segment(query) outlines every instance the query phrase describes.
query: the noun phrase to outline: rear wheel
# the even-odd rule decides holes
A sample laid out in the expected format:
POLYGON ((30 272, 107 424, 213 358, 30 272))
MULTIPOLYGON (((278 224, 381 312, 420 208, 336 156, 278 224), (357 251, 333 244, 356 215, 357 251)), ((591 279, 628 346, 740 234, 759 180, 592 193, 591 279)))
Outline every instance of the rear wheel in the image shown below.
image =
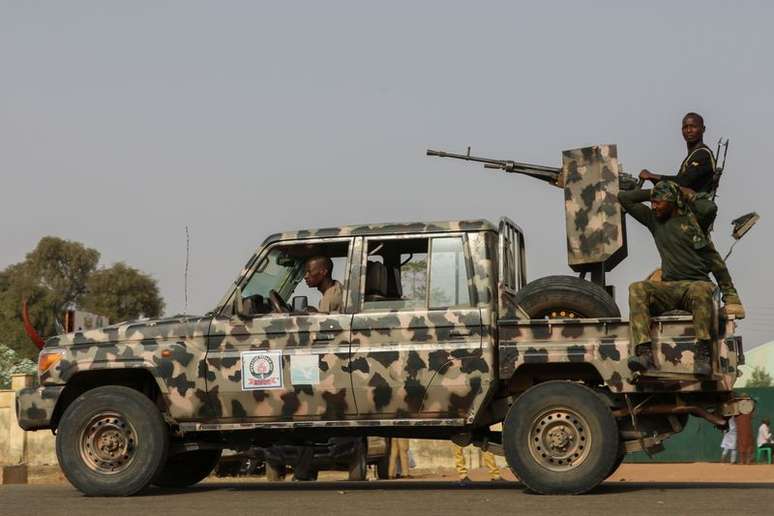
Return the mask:
POLYGON ((531 282, 517 292, 514 300, 533 319, 550 318, 589 318, 620 317, 620 311, 614 300, 603 287, 585 280, 571 276, 547 276, 531 282))
POLYGON ((157 477, 152 483, 158 487, 179 488, 190 486, 199 482, 205 478, 214 470, 220 459, 223 450, 198 450, 181 453, 175 455, 169 456, 165 465, 157 477))
POLYGON ((156 405, 139 391, 123 386, 102 386, 88 391, 74 400, 63 414, 56 437, 56 450, 59 463, 65 475, 72 485, 89 496, 127 496, 135 494, 150 484, 166 462, 168 446, 168 429, 156 405))
POLYGON ((509 410, 504 423, 504 445, 507 462, 519 479, 530 489, 541 494, 579 494, 593 489, 611 473, 618 457, 619 445, 619 435, 616 422, 609 408, 594 391, 580 384, 567 381, 551 381, 533 387, 520 396, 509 410))

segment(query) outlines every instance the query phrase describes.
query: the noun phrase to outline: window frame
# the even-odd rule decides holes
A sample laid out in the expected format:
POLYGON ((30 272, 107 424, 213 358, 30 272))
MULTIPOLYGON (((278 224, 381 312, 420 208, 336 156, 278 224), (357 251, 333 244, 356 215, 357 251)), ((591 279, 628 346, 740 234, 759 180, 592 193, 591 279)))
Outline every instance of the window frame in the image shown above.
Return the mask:
MULTIPOLYGON (((280 247, 287 247, 295 245, 312 245, 344 242, 349 244, 346 256, 347 262, 342 282, 343 302, 340 314, 346 314, 350 298, 348 294, 355 250, 355 237, 333 237, 329 238, 297 239, 276 241, 261 248, 249 261, 249 266, 244 274, 240 275, 239 281, 235 283, 228 302, 223 305, 220 314, 232 317, 244 317, 236 314, 229 308, 236 302, 236 296, 240 295, 243 289, 249 282, 257 268, 273 249, 280 247), (224 312, 232 312, 227 314, 224 312)), ((289 316, 300 315, 291 313, 285 314, 271 312, 269 313, 256 315, 250 318, 260 318, 276 316, 289 316)), ((310 312, 301 316, 319 315, 315 312, 310 312)), ((318 314, 328 316, 332 314, 318 314)))
POLYGON ((475 290, 472 286, 471 275, 473 270, 468 241, 467 232, 446 232, 442 233, 427 233, 392 235, 371 235, 363 237, 362 255, 360 264, 361 268, 359 280, 359 302, 354 313, 395 312, 440 311, 458 308, 470 308, 476 306, 476 299, 475 290), (379 308, 367 309, 365 303, 366 272, 369 246, 371 241, 408 240, 423 239, 428 240, 427 263, 426 271, 427 279, 427 284, 423 306, 419 307, 396 308, 384 309, 379 308), (462 241, 463 253, 463 261, 465 265, 465 285, 468 291, 468 303, 464 304, 441 307, 430 307, 432 255, 433 240, 437 238, 458 238, 462 241))

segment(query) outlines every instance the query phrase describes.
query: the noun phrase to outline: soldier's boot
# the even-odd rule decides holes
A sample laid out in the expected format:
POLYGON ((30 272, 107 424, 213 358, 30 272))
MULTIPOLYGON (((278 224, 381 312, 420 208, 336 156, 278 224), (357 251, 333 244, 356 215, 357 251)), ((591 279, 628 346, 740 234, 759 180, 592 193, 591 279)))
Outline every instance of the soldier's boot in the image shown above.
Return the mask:
POLYGON ((744 319, 746 315, 745 309, 741 303, 726 303, 722 309, 723 314, 727 317, 733 315, 737 319, 744 319))
POLYGON ((711 352, 711 342, 707 340, 698 341, 694 364, 694 370, 696 374, 703 375, 708 375, 712 373, 711 360, 712 359, 711 352))
POLYGON ((634 372, 642 372, 655 368, 655 361, 654 363, 652 348, 650 343, 638 344, 635 349, 635 356, 629 357, 627 364, 629 369, 634 372))

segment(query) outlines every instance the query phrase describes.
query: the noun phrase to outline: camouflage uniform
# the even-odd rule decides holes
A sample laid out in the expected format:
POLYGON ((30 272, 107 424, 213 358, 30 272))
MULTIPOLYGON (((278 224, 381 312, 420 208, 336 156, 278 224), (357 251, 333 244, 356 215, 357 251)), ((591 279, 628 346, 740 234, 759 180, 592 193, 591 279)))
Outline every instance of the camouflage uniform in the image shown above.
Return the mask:
POLYGON ((710 248, 707 254, 708 266, 711 272, 716 279, 725 304, 742 304, 725 262, 715 248, 709 236, 718 211, 717 204, 713 201, 714 176, 716 165, 715 158, 711 150, 703 143, 696 146, 686 157, 681 164, 676 176, 661 176, 661 181, 672 181, 680 186, 688 188, 696 192, 688 201, 687 205, 694 213, 699 225, 706 235, 710 248))
POLYGON ((714 250, 696 221, 696 217, 682 203, 678 186, 670 181, 662 181, 657 184, 652 193, 648 191, 620 192, 618 197, 625 210, 650 230, 656 243, 662 262, 662 282, 644 281, 633 283, 629 290, 630 318, 632 346, 651 343, 650 320, 651 311, 658 314, 675 309, 692 311, 696 338, 699 342, 709 340, 712 317, 712 297, 714 286, 708 279, 708 257, 714 250), (664 221, 659 220, 650 208, 641 203, 651 197, 672 202, 677 206, 679 212, 664 221))

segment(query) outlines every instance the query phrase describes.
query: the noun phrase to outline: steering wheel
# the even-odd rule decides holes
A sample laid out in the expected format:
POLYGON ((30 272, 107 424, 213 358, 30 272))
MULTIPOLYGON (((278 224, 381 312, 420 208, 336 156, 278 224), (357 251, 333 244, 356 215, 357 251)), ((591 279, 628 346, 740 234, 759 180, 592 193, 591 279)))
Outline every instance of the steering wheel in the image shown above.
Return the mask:
POLYGON ((274 313, 290 313, 291 309, 289 305, 285 302, 276 290, 273 289, 269 291, 269 299, 272 309, 274 313))

